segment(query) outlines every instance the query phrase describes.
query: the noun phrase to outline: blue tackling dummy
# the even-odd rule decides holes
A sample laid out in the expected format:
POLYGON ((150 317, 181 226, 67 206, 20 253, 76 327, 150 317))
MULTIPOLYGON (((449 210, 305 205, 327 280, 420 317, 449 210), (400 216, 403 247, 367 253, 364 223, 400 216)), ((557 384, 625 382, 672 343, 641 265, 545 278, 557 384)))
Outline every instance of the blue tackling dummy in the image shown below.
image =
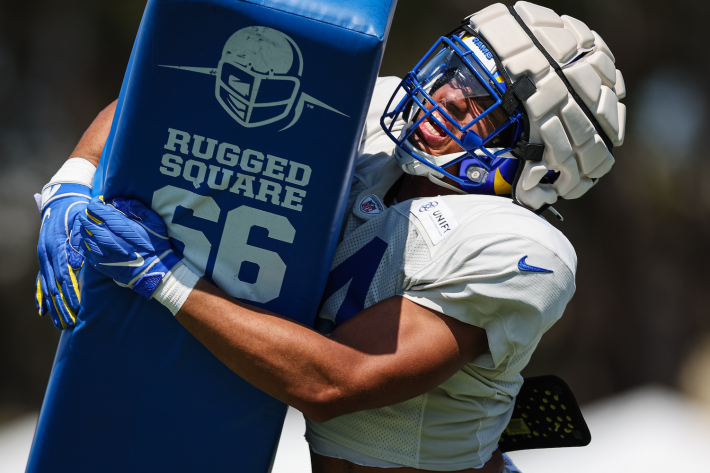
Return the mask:
MULTIPOLYGON (((180 256, 191 270, 238 298, 312 326, 325 285, 343 215, 356 147, 359 141, 394 10, 395 0, 362 0, 357 2, 272 0, 149 0, 122 87, 112 128, 91 191, 113 203, 116 196, 140 200, 162 217, 177 255, 172 255, 165 235, 156 230, 161 222, 136 219, 132 235, 147 247, 165 249, 152 269, 162 273, 180 256)), ((151 275, 122 264, 146 256, 140 252, 116 260, 116 282, 135 288, 131 293, 85 264, 80 308, 78 295, 60 307, 56 299, 74 290, 72 261, 55 263, 53 271, 61 275, 53 284, 38 277, 39 310, 48 310, 63 331, 29 459, 28 472, 226 471, 269 472, 287 407, 234 375, 176 322, 167 309, 148 297, 154 288, 151 275), (51 306, 43 295, 55 295, 51 306)), ((143 210, 116 199, 115 207, 105 209, 140 216, 143 210)), ((88 198, 82 197, 73 209, 84 211, 88 198)), ((66 232, 50 240, 65 242, 72 235, 66 232)), ((116 256, 123 251, 116 241, 116 256)))

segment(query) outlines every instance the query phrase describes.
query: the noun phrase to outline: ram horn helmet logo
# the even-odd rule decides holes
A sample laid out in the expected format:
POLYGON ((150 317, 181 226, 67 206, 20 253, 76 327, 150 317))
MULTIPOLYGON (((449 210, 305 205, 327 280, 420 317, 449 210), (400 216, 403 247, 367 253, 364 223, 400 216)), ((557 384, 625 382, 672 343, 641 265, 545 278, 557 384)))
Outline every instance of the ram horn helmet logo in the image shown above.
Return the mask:
POLYGON ((303 70, 303 56, 297 44, 286 34, 270 28, 259 26, 242 28, 232 35, 227 41, 223 49, 222 56, 217 68, 194 67, 163 65, 159 66, 210 75, 216 77, 215 95, 218 101, 231 117, 244 127, 253 128, 270 124, 287 118, 293 108, 293 117, 288 125, 279 131, 287 129, 298 123, 305 105, 318 106, 349 118, 343 113, 300 90, 303 70))

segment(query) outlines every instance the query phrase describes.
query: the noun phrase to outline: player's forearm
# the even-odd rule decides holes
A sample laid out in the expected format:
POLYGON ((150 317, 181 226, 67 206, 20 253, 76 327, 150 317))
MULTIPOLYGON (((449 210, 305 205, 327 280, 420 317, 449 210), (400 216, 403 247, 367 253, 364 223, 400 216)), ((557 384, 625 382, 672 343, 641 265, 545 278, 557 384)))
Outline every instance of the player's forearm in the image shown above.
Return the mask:
POLYGON ((79 157, 88 161, 97 167, 99 163, 111 126, 115 112, 117 101, 113 101, 108 107, 101 111, 83 135, 76 147, 69 156, 69 158, 79 157))
POLYGON ((219 289, 201 280, 176 316, 177 320, 230 369, 250 383, 274 397, 295 407, 314 420, 321 421, 333 416, 324 414, 325 405, 335 399, 342 399, 348 395, 344 393, 349 380, 348 370, 359 364, 363 355, 352 348, 343 346, 312 330, 268 311, 237 302, 219 289))
POLYGON ((433 389, 487 349, 486 331, 400 296, 392 296, 369 306, 337 327, 331 337, 327 338, 304 326, 264 310, 238 302, 221 290, 202 280, 173 253, 163 220, 140 201, 116 198, 108 202, 96 196, 78 216, 87 259, 93 268, 136 293, 160 301, 207 348, 235 373, 265 392, 297 408, 313 420, 323 421, 348 413, 391 405, 416 397, 433 389), (161 281, 156 285, 155 276, 161 274, 161 281))
MULTIPOLYGON (((444 316, 438 317, 428 310, 400 297, 392 297, 368 308, 335 331, 332 337, 325 337, 306 327, 267 311, 237 302, 218 288, 201 279, 175 317, 205 346, 230 369, 250 383, 274 397, 297 408, 312 420, 319 422, 349 413, 391 405, 411 399, 436 387, 456 372, 477 353, 485 351, 485 331, 476 350, 466 348, 463 357, 456 344, 449 344, 447 349, 437 348, 439 337, 454 337, 446 325, 462 323, 444 316), (377 333, 372 332, 372 326, 377 326, 377 333), (414 340, 405 344, 405 339, 414 340)), ((466 340, 478 338, 466 336, 466 340)))

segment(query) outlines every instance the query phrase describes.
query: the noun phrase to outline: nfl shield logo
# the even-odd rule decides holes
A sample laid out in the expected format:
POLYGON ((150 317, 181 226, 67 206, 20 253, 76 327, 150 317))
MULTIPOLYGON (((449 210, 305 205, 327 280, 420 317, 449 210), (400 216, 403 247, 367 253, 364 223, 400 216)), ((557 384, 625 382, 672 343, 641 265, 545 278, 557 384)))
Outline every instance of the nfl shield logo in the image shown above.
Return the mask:
POLYGON ((361 212, 366 215, 376 215, 382 213, 384 210, 384 206, 376 195, 373 194, 366 197, 362 200, 359 207, 361 212))

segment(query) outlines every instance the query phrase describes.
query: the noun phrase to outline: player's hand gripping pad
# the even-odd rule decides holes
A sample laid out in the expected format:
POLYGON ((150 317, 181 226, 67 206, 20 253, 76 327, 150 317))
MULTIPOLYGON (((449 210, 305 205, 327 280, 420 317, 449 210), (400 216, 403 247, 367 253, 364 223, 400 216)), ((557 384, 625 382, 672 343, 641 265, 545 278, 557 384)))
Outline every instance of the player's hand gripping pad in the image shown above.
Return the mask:
MULTIPOLYGON (((107 197, 140 198, 163 218, 173 241, 192 270, 242 300, 312 325, 331 263, 342 218, 355 150, 359 141, 396 0, 362 0, 358 2, 274 0, 150 0, 144 14, 94 188, 107 197)), ((220 363, 161 306, 115 284, 90 268, 85 268, 82 306, 74 329, 63 332, 28 464, 28 472, 226 471, 268 472, 276 447, 287 407, 246 383, 220 363)))

